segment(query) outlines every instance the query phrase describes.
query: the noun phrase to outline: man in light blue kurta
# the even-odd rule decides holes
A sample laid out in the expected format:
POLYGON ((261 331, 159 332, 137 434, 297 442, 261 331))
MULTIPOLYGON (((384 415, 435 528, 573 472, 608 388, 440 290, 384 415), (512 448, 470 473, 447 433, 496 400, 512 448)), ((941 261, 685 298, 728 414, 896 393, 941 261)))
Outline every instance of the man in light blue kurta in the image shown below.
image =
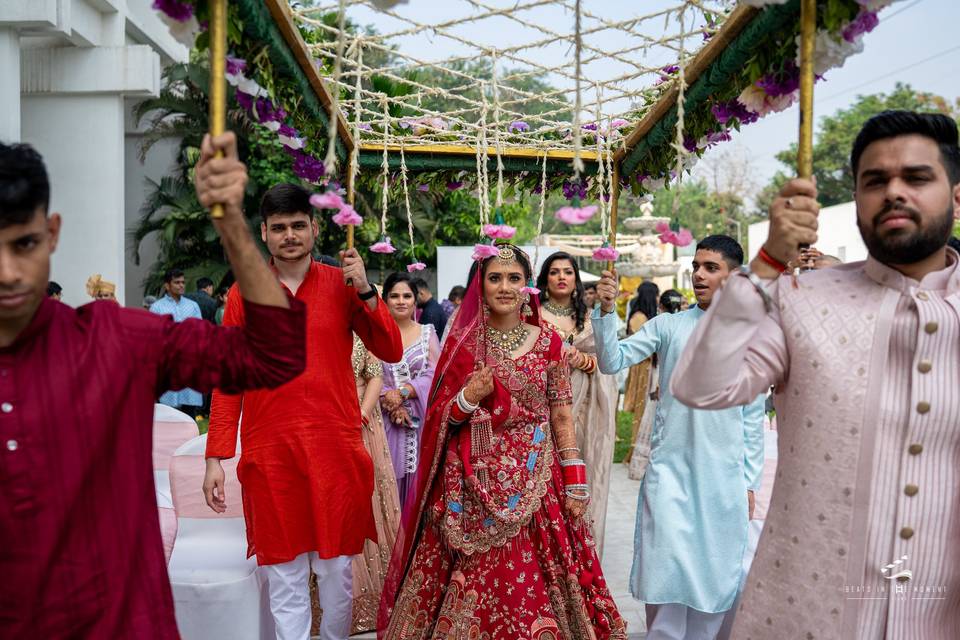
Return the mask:
MULTIPOLYGON (((177 268, 166 271, 164 285, 165 295, 151 305, 149 309, 151 313, 173 316, 174 322, 181 322, 189 318, 202 319, 201 309, 198 304, 184 296, 185 284, 185 278, 183 272, 177 268)), ((198 392, 187 387, 177 391, 167 391, 159 398, 158 402, 184 411, 193 417, 203 408, 203 396, 198 392)))
POLYGON ((694 282, 698 305, 680 313, 656 315, 627 339, 617 342, 617 317, 609 300, 615 273, 597 285, 601 303, 591 314, 600 371, 610 374, 639 363, 657 352, 659 360, 660 395, 651 436, 651 454, 639 495, 631 591, 634 597, 656 607, 648 607, 648 640, 663 638, 714 638, 725 614, 734 602, 742 577, 742 560, 748 537, 748 491, 758 491, 763 463, 764 396, 745 406, 716 411, 694 410, 680 403, 669 393, 669 379, 689 338, 724 277, 742 262, 743 254, 737 242, 726 236, 710 236, 699 243, 694 261, 694 282))

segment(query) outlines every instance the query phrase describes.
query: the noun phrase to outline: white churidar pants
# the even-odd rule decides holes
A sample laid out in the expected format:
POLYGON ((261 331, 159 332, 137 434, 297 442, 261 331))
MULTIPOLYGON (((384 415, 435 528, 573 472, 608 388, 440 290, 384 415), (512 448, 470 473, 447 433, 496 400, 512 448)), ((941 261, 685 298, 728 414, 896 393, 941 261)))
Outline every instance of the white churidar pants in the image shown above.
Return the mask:
POLYGON ((271 611, 275 621, 277 640, 310 640, 311 610, 309 588, 309 578, 311 565, 317 577, 319 604, 323 612, 319 633, 320 640, 344 640, 349 636, 352 620, 352 572, 350 555, 321 560, 315 551, 301 554, 289 562, 261 567, 267 577, 271 611))
POLYGON ((648 628, 646 640, 714 640, 724 619, 725 612, 711 613, 701 612, 681 604, 670 603, 655 605, 646 605, 648 628))

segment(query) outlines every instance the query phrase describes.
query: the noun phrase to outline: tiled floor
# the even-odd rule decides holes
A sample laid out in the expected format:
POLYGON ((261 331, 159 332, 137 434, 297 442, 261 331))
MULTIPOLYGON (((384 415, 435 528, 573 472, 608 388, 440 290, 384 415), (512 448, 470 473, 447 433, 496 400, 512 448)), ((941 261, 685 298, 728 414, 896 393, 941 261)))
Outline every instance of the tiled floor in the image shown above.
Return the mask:
MULTIPOLYGON (((629 479, 626 467, 621 464, 615 464, 612 471, 610 495, 608 501, 606 535, 602 565, 608 584, 623 617, 628 624, 629 640, 642 640, 645 636, 645 616, 642 603, 635 600, 629 594, 629 575, 632 562, 635 519, 640 482, 629 479)), ((374 633, 352 636, 353 640, 372 640, 376 637, 374 633)))

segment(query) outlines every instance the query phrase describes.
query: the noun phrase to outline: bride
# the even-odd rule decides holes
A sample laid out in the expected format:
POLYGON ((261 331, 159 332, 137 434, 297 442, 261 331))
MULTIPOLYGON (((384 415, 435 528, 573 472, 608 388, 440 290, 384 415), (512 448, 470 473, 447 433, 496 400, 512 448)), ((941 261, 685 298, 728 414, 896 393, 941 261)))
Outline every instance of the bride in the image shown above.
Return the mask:
POLYGON ((524 285, 532 276, 529 258, 515 246, 502 244, 497 255, 485 259, 471 282, 439 359, 422 438, 420 465, 383 592, 378 625, 380 639, 536 640, 625 639, 625 627, 605 583, 589 527, 582 517, 589 497, 584 464, 577 449, 571 410, 571 388, 560 336, 540 322, 538 301, 524 285))

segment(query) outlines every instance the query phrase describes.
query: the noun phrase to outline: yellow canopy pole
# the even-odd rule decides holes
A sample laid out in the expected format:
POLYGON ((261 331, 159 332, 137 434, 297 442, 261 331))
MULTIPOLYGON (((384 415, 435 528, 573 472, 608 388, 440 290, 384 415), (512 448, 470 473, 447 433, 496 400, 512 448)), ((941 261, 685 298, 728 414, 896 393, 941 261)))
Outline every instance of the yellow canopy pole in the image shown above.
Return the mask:
MULTIPOLYGON (((210 0, 210 75, 209 132, 211 136, 218 136, 223 134, 226 128, 226 85, 225 80, 226 48, 226 35, 227 31, 226 20, 227 8, 226 4, 227 0, 210 0)), ((217 203, 212 205, 209 213, 212 218, 218 219, 224 216, 223 204, 217 203)), ((222 153, 218 152, 217 157, 222 157, 222 153)))
POLYGON ((813 63, 816 28, 816 0, 801 0, 800 85, 800 116, 797 167, 798 176, 802 178, 810 178, 813 174, 813 160, 812 156, 813 136, 813 112, 814 72, 813 63))
MULTIPOLYGON (((351 206, 355 206, 355 194, 354 173, 351 161, 351 167, 349 168, 346 182, 346 186, 348 202, 351 206)), ((354 248, 354 225, 347 225, 347 236, 346 245, 348 250, 354 248)))
MULTIPOLYGON (((609 244, 612 248, 616 248, 618 215, 618 203, 621 189, 620 178, 619 163, 614 163, 613 168, 613 176, 611 193, 610 224, 609 234, 610 234, 609 244)), ((608 261, 606 267, 608 271, 612 271, 614 267, 614 261, 608 261)))
MULTIPOLYGON (((348 167, 348 171, 346 181, 346 186, 348 202, 351 206, 355 206, 355 185, 353 165, 353 154, 351 154, 351 160, 348 167)), ((347 232, 346 245, 347 250, 354 249, 354 225, 348 224, 346 227, 347 232)), ((349 286, 353 286, 353 282, 351 278, 345 283, 349 286)))
MULTIPOLYGON (((813 174, 813 160, 812 156, 813 138, 813 97, 815 81, 813 63, 816 29, 816 0, 801 0, 800 83, 800 115, 797 166, 798 177, 809 179, 813 174)), ((803 243, 798 247, 801 251, 808 248, 808 244, 803 243)))

